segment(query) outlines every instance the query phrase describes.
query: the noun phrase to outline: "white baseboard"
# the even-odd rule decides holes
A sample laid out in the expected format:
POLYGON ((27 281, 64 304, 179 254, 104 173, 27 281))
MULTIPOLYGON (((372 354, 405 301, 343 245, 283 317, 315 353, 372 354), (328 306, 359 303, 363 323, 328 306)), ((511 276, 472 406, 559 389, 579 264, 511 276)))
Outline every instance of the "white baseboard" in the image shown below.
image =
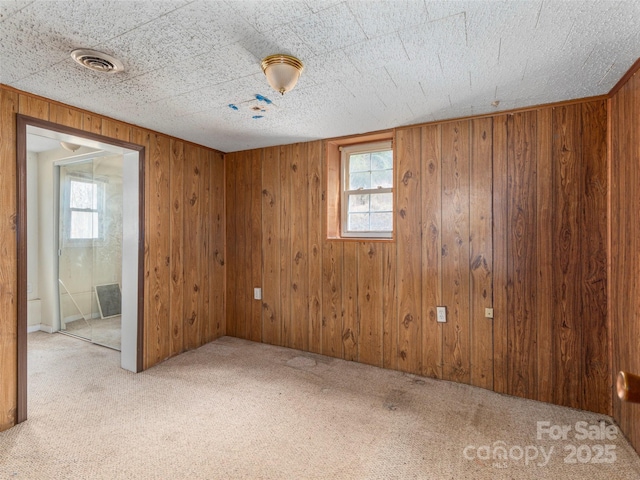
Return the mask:
POLYGON ((48 325, 38 324, 39 325, 34 325, 28 326, 27 331, 28 333, 32 333, 38 331, 42 331, 48 333, 53 333, 53 329, 52 327, 48 325))

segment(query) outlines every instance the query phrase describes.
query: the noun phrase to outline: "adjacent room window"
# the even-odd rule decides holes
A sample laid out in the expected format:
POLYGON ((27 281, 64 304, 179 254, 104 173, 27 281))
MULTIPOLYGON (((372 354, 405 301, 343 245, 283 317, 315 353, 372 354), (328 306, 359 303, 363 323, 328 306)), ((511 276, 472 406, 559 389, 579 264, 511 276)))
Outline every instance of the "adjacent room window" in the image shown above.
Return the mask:
POLYGON ((65 218, 64 239, 66 244, 82 245, 104 239, 105 235, 103 222, 104 210, 104 197, 105 183, 99 180, 68 175, 65 184, 65 192, 63 200, 65 205, 65 218))
POLYGON ((347 146, 341 147, 342 187, 341 204, 342 237, 385 238, 391 238, 393 231, 393 154, 391 141, 347 146))

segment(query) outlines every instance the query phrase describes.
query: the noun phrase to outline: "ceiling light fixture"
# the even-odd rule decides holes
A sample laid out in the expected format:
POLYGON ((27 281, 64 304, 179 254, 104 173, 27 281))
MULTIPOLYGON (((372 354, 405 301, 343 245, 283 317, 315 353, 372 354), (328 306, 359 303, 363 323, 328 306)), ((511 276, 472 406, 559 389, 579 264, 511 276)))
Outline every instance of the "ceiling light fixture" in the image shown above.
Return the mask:
POLYGON ((61 141, 60 143, 61 147, 68 151, 73 152, 77 151, 80 147, 80 145, 74 144, 69 142, 61 141))
POLYGON ((262 69, 271 87, 283 95, 294 88, 303 70, 304 66, 300 60, 292 56, 284 54, 276 54, 265 57, 261 63, 262 69))

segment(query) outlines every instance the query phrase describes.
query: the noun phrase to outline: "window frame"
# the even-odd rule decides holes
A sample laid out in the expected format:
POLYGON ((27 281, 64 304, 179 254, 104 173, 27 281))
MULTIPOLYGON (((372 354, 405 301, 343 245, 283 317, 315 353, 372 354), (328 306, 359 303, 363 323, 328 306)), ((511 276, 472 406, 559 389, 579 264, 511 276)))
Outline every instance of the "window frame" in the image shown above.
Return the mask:
POLYGON ((63 202, 64 214, 64 225, 62 239, 62 246, 67 247, 84 247, 104 244, 106 237, 105 225, 104 220, 106 208, 105 209, 106 187, 107 181, 99 177, 92 175, 84 175, 79 172, 66 172, 64 182, 63 202), (71 238, 72 218, 72 211, 81 212, 86 212, 97 213, 98 217, 98 236, 91 238, 71 238), (91 209, 73 208, 71 205, 71 185, 73 181, 95 185, 97 189, 97 209, 91 209))
POLYGON ((371 239, 388 240, 393 239, 395 219, 395 155, 393 149, 393 142, 390 138, 389 140, 375 141, 364 143, 339 146, 340 156, 340 234, 341 238, 352 239, 371 239), (392 204, 390 212, 392 216, 392 221, 391 230, 387 231, 377 231, 373 230, 361 231, 352 231, 348 229, 349 211, 348 212, 349 198, 351 195, 364 194, 380 194, 382 193, 390 193, 392 198, 392 204), (392 183, 391 187, 381 188, 375 188, 352 190, 348 190, 350 156, 365 153, 381 152, 379 151, 391 151, 392 157, 392 183))

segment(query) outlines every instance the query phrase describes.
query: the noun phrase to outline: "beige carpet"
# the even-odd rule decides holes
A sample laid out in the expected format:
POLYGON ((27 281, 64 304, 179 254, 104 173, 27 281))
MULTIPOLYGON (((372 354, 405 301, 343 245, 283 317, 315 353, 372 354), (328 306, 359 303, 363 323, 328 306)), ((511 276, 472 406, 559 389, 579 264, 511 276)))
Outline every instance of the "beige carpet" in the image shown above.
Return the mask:
POLYGON ((612 424, 609 417, 495 394, 482 389, 423 378, 291 350, 225 337, 137 375, 119 369, 119 353, 66 336, 36 332, 29 337, 29 421, 0 435, 0 478, 34 479, 225 479, 229 478, 262 479, 596 479, 619 480, 640 478, 640 460, 627 441, 610 426, 609 433, 615 439, 576 439, 576 421, 595 429, 612 424), (570 425, 566 440, 537 439, 537 421, 559 426, 570 425), (507 446, 507 460, 493 459, 489 447, 507 446), (612 463, 590 463, 595 459, 612 463))

